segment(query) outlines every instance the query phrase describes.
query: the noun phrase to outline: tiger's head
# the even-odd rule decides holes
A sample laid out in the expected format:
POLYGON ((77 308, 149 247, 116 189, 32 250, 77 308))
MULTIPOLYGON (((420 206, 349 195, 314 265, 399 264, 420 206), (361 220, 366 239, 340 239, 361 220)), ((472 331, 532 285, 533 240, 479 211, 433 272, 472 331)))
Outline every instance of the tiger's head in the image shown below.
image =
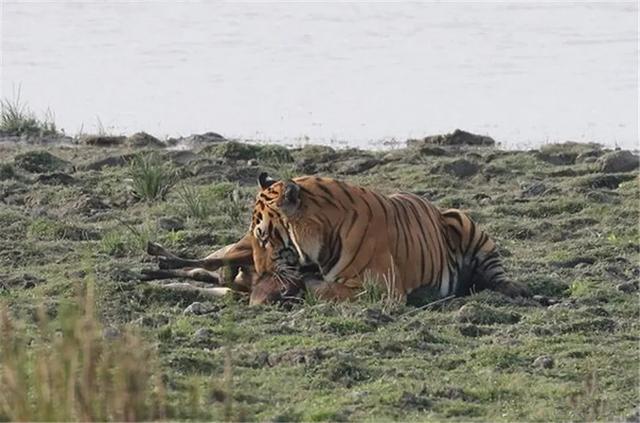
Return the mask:
POLYGON ((287 204, 283 202, 282 195, 286 192, 287 182, 276 181, 268 177, 266 173, 262 173, 259 177, 260 190, 257 195, 250 230, 252 237, 253 256, 257 279, 253 285, 251 293, 250 304, 272 303, 298 295, 303 285, 299 264, 300 260, 298 253, 289 236, 289 223, 282 209, 287 210, 287 204))
POLYGON ((274 271, 276 267, 289 266, 297 266, 299 262, 299 255, 290 236, 287 212, 291 212, 295 206, 292 202, 296 198, 299 204, 299 186, 290 181, 277 181, 268 177, 267 173, 261 173, 258 179, 260 190, 257 195, 252 217, 250 232, 253 236, 254 263, 259 274, 265 271, 274 271))
POLYGON ((260 190, 257 195, 253 213, 250 231, 257 241, 259 246, 263 248, 269 246, 275 250, 294 247, 289 235, 289 218, 300 207, 300 187, 292 181, 276 181, 263 172, 258 179, 260 190))

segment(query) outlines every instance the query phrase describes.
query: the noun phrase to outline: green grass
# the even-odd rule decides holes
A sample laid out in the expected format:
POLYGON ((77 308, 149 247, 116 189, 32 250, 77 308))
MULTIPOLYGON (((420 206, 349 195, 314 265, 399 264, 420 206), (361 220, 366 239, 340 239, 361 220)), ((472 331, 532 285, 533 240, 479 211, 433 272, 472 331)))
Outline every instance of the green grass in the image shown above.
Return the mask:
POLYGON ((206 197, 201 195, 199 190, 187 184, 183 184, 178 190, 178 195, 184 206, 187 216, 200 220, 205 220, 213 213, 213 203, 206 197))
POLYGON ((152 202, 165 200, 168 193, 177 181, 178 178, 176 169, 168 162, 164 161, 156 154, 151 153, 149 154, 140 154, 133 158, 129 164, 128 172, 131 183, 131 191, 134 197, 140 200, 148 202, 152 202))
MULTIPOLYGON (((201 257, 245 234, 258 187, 247 175, 261 167, 260 148, 233 145, 212 159, 205 150, 199 159, 216 161, 222 170, 210 183, 183 171, 178 185, 174 185, 167 155, 161 151, 138 178, 161 181, 134 202, 124 180, 132 178, 132 165, 83 172, 80 165, 102 158, 105 151, 85 146, 76 149, 48 148, 47 155, 18 145, 0 160, 0 168, 12 167, 0 184, 0 299, 15 330, 0 346, 19 345, 17 363, 26 370, 22 379, 29 388, 0 410, 0 420, 60 420, 125 419, 115 397, 104 395, 94 402, 114 411, 106 414, 81 415, 75 402, 55 396, 60 406, 54 410, 40 399, 38 375, 31 369, 85 360, 73 346, 85 345, 67 322, 87 319, 84 295, 79 302, 76 287, 95 280, 95 317, 86 339, 117 353, 118 361, 101 354, 99 361, 114 375, 126 370, 145 383, 144 395, 135 396, 139 419, 199 420, 288 421, 333 420, 470 421, 624 421, 639 404, 637 363, 640 320, 637 292, 625 293, 616 287, 638 278, 638 175, 616 188, 594 188, 578 182, 586 176, 549 177, 543 181, 551 190, 543 196, 522 198, 522 187, 559 168, 539 160, 531 153, 479 149, 481 173, 464 181, 430 171, 447 158, 430 157, 425 165, 404 149, 393 151, 401 160, 385 161, 372 170, 346 178, 386 192, 411 191, 426 195, 440 205, 460 205, 469 209, 498 244, 509 276, 559 304, 547 306, 531 300, 514 301, 491 292, 435 303, 427 294, 408 305, 396 304, 379 284, 367 286, 363 295, 351 304, 326 304, 309 295, 303 304, 249 307, 244 296, 213 300, 195 292, 179 292, 136 281, 135 273, 156 263, 143 252, 147 240, 157 241, 186 257, 201 257), (31 182, 37 172, 69 172, 77 182, 63 187, 31 182), (95 197, 107 206, 92 212, 74 209, 79 196, 95 197), (156 220, 170 216, 184 222, 183 230, 161 230, 156 220), (201 302, 208 311, 204 315, 182 314, 192 302, 201 302), (535 359, 546 354, 554 359, 551 369, 534 365, 535 359), (117 328, 121 336, 107 339, 101 335, 106 327, 117 328), (164 391, 164 401, 156 402, 159 385, 164 391), (260 164, 248 166, 246 152, 260 164), (505 172, 492 176, 490 165, 505 172), (225 182, 226 175, 245 175, 225 182), (136 341, 126 341, 122 334, 130 334, 136 341), (143 175, 164 174, 159 180, 143 175)), ((290 151, 295 163, 271 157, 266 169, 276 177, 295 176, 294 170, 303 159, 324 166, 321 175, 334 175, 341 162, 358 154, 314 146, 290 151)), ((81 387, 100 393, 116 382, 98 378, 81 387)), ((369 153, 379 159, 387 153, 369 153)))

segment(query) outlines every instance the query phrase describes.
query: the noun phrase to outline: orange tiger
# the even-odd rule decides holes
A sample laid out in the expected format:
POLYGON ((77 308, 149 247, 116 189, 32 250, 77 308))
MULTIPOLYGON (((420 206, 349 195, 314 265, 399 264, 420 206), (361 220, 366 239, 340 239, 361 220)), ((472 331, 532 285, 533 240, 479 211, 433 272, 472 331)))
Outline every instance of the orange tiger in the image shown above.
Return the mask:
POLYGON ((427 286, 436 288, 441 296, 460 295, 487 288, 513 296, 529 294, 527 289, 508 280, 494 241, 464 213, 455 209, 441 210, 425 199, 409 193, 401 193, 385 196, 365 188, 348 184, 339 180, 312 176, 304 176, 285 181, 275 181, 264 172, 259 176, 260 191, 256 198, 250 230, 253 239, 253 258, 259 274, 262 266, 257 261, 278 261, 279 251, 296 250, 300 266, 317 265, 323 280, 306 281, 307 287, 323 298, 337 300, 352 299, 361 290, 366 279, 370 278, 386 285, 391 293, 399 299, 406 299, 406 295, 420 287, 427 286))

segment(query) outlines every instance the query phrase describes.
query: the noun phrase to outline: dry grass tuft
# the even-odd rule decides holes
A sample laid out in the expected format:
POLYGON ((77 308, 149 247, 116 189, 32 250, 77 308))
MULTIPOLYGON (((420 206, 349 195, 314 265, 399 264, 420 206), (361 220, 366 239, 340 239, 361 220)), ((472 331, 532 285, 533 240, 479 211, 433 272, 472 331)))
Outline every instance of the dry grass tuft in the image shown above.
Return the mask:
POLYGON ((63 307, 55 321, 49 321, 43 309, 38 312, 38 329, 34 339, 29 339, 22 334, 21 323, 12 319, 6 307, 0 307, 0 387, 0 420, 6 419, 24 421, 134 421, 163 419, 165 415, 165 391, 156 368, 155 353, 140 337, 130 330, 114 331, 104 330, 95 315, 93 291, 90 285, 75 306, 63 307))

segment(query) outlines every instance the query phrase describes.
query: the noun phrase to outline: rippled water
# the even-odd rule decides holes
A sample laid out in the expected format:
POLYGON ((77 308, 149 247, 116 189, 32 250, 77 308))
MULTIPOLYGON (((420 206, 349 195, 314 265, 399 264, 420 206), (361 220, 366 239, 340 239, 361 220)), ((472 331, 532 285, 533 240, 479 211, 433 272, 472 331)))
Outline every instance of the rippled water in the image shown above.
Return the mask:
POLYGON ((245 4, 153 2, 57 3, 12 3, 2 3, 2 94, 9 97, 21 85, 21 96, 39 113, 50 108, 66 133, 95 132, 99 126, 118 133, 145 130, 158 136, 182 135, 213 130, 228 136, 293 142, 307 137, 314 142, 346 141, 356 145, 392 138, 400 140, 459 129, 490 135, 508 146, 526 147, 557 140, 594 141, 633 148, 638 143, 638 8, 635 1, 622 3, 383 3, 245 4))

